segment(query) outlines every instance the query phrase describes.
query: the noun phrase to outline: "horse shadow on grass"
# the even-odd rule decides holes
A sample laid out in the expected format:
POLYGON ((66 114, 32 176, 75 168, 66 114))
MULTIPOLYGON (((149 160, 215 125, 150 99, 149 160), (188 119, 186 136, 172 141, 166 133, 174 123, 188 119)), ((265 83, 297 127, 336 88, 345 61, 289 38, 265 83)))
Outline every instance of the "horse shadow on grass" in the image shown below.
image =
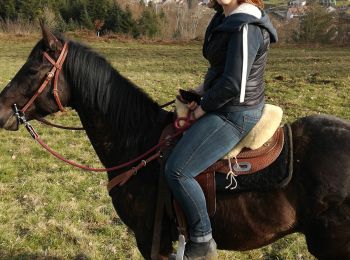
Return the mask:
MULTIPOLYGON (((0 252, 0 259, 3 260, 62 260, 67 258, 47 255, 43 254, 23 253, 15 254, 0 252)), ((77 260, 88 260, 92 259, 90 258, 84 254, 80 254, 82 253, 78 254, 74 257, 70 259, 77 260)))

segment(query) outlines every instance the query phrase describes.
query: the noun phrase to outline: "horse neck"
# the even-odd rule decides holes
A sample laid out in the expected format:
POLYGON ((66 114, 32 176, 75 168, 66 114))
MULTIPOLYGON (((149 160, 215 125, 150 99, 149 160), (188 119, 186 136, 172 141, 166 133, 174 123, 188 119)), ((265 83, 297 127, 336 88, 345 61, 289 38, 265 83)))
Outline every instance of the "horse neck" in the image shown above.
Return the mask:
MULTIPOLYGON (((151 129, 142 133, 142 138, 130 136, 129 139, 135 139, 134 143, 129 141, 125 142, 124 136, 118 134, 117 128, 109 121, 103 118, 103 114, 98 111, 85 107, 77 107, 76 110, 80 118, 81 122, 92 145, 97 155, 104 166, 105 167, 112 167, 129 161, 137 157, 156 144, 160 135, 162 126, 161 122, 151 129)), ((110 179, 119 173, 119 172, 108 173, 110 179)), ((150 122, 159 121, 160 120, 150 118, 150 122)), ((154 116, 158 117, 158 113, 154 116)), ((127 169, 121 169, 124 171, 127 169)), ((141 125, 139 128, 142 129, 141 125)))
MULTIPOLYGON (((71 105, 77 112, 85 129, 90 141, 103 165, 106 167, 111 167, 128 161, 136 157, 144 152, 157 143, 162 127, 161 116, 161 108, 142 91, 112 68, 110 64, 101 57, 83 47, 71 44, 71 54, 67 58, 67 62, 65 66, 65 76, 69 85, 71 94, 71 105), (95 71, 90 72, 92 66, 95 71), (94 73, 94 77, 89 77, 92 73, 94 73)), ((113 176, 118 173, 112 173, 113 176)))

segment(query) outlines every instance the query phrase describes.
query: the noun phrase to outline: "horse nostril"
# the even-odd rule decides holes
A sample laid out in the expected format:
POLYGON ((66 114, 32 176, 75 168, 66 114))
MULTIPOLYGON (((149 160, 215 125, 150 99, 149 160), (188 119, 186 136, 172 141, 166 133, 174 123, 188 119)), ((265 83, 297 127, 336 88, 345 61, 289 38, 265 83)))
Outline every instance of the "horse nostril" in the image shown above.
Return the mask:
MULTIPOLYGON (((11 107, 6 107, 3 103, 2 105, 0 101, 0 128, 6 128, 6 124, 7 126, 11 120, 10 120, 14 113, 11 107)), ((11 124, 12 126, 12 121, 11 124)))
POLYGON ((4 124, 5 124, 6 120, 2 112, 1 111, 0 109, 0 128, 3 128, 4 124))

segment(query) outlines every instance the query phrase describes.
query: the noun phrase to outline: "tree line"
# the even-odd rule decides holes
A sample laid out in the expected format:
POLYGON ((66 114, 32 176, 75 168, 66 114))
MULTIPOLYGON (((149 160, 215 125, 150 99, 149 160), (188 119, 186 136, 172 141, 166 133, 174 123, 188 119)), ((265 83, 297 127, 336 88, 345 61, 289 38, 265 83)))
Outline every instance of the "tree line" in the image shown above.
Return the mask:
MULTIPOLYGON (((136 38, 143 37, 170 40, 185 40, 203 38, 206 27, 214 13, 213 10, 197 5, 197 0, 187 0, 182 4, 175 2, 171 2, 165 5, 145 5, 143 0, 44 0, 0 0, 0 31, 17 33, 16 28, 23 31, 36 29, 35 24, 39 18, 44 19, 49 26, 63 32, 81 30, 81 29, 94 30, 98 35, 111 33, 126 35, 136 38)), ((343 12, 330 12, 316 2, 310 1, 304 15, 298 18, 288 21, 277 18, 272 20, 278 31, 280 43, 327 43, 350 44, 350 19, 346 19, 343 12)))
POLYGON ((139 1, 137 8, 141 10, 139 17, 134 17, 132 11, 128 5, 122 7, 116 0, 29 0, 25 1, 17 0, 0 0, 0 19, 4 21, 15 21, 19 20, 32 22, 41 18, 45 20, 57 29, 61 31, 74 30, 84 28, 90 30, 95 30, 98 34, 103 33, 111 32, 119 34, 127 34, 136 38, 140 36, 154 37, 160 30, 160 25, 165 18, 163 11, 157 12, 152 4, 145 6, 144 1, 139 1))

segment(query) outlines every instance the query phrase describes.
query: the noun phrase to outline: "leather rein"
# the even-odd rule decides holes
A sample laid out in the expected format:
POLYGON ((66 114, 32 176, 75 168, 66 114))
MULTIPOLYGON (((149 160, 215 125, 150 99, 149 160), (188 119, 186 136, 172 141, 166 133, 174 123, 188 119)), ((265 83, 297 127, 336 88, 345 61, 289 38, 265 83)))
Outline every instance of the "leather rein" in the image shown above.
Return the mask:
MULTIPOLYGON (((182 134, 190 125, 185 124, 186 127, 178 128, 178 130, 173 134, 157 144, 141 155, 125 163, 109 168, 94 168, 82 165, 67 159, 49 147, 39 136, 32 125, 27 120, 24 114, 54 78, 53 94, 60 111, 65 111, 65 110, 60 100, 58 92, 58 81, 61 70, 68 53, 68 45, 66 41, 57 61, 51 58, 47 52, 43 53, 44 57, 53 65, 52 69, 48 72, 46 78, 33 96, 22 109, 19 109, 16 104, 13 104, 14 114, 16 117, 19 124, 23 124, 32 137, 34 139, 45 149, 54 156, 68 164, 81 169, 88 171, 101 172, 118 170, 132 165, 139 162, 136 166, 129 170, 114 177, 107 186, 109 191, 114 187, 118 185, 122 185, 128 181, 132 176, 136 174, 138 170, 146 166, 150 162, 162 156, 160 151, 159 151, 147 158, 146 157, 159 148, 169 142, 174 138, 182 134)), ((84 130, 83 128, 69 127, 65 127, 53 124, 41 118, 35 118, 39 121, 45 124, 63 129, 76 130, 84 130)), ((161 108, 168 106, 174 103, 174 100, 161 106, 161 108)), ((182 118, 185 122, 189 122, 187 118, 182 118)))

